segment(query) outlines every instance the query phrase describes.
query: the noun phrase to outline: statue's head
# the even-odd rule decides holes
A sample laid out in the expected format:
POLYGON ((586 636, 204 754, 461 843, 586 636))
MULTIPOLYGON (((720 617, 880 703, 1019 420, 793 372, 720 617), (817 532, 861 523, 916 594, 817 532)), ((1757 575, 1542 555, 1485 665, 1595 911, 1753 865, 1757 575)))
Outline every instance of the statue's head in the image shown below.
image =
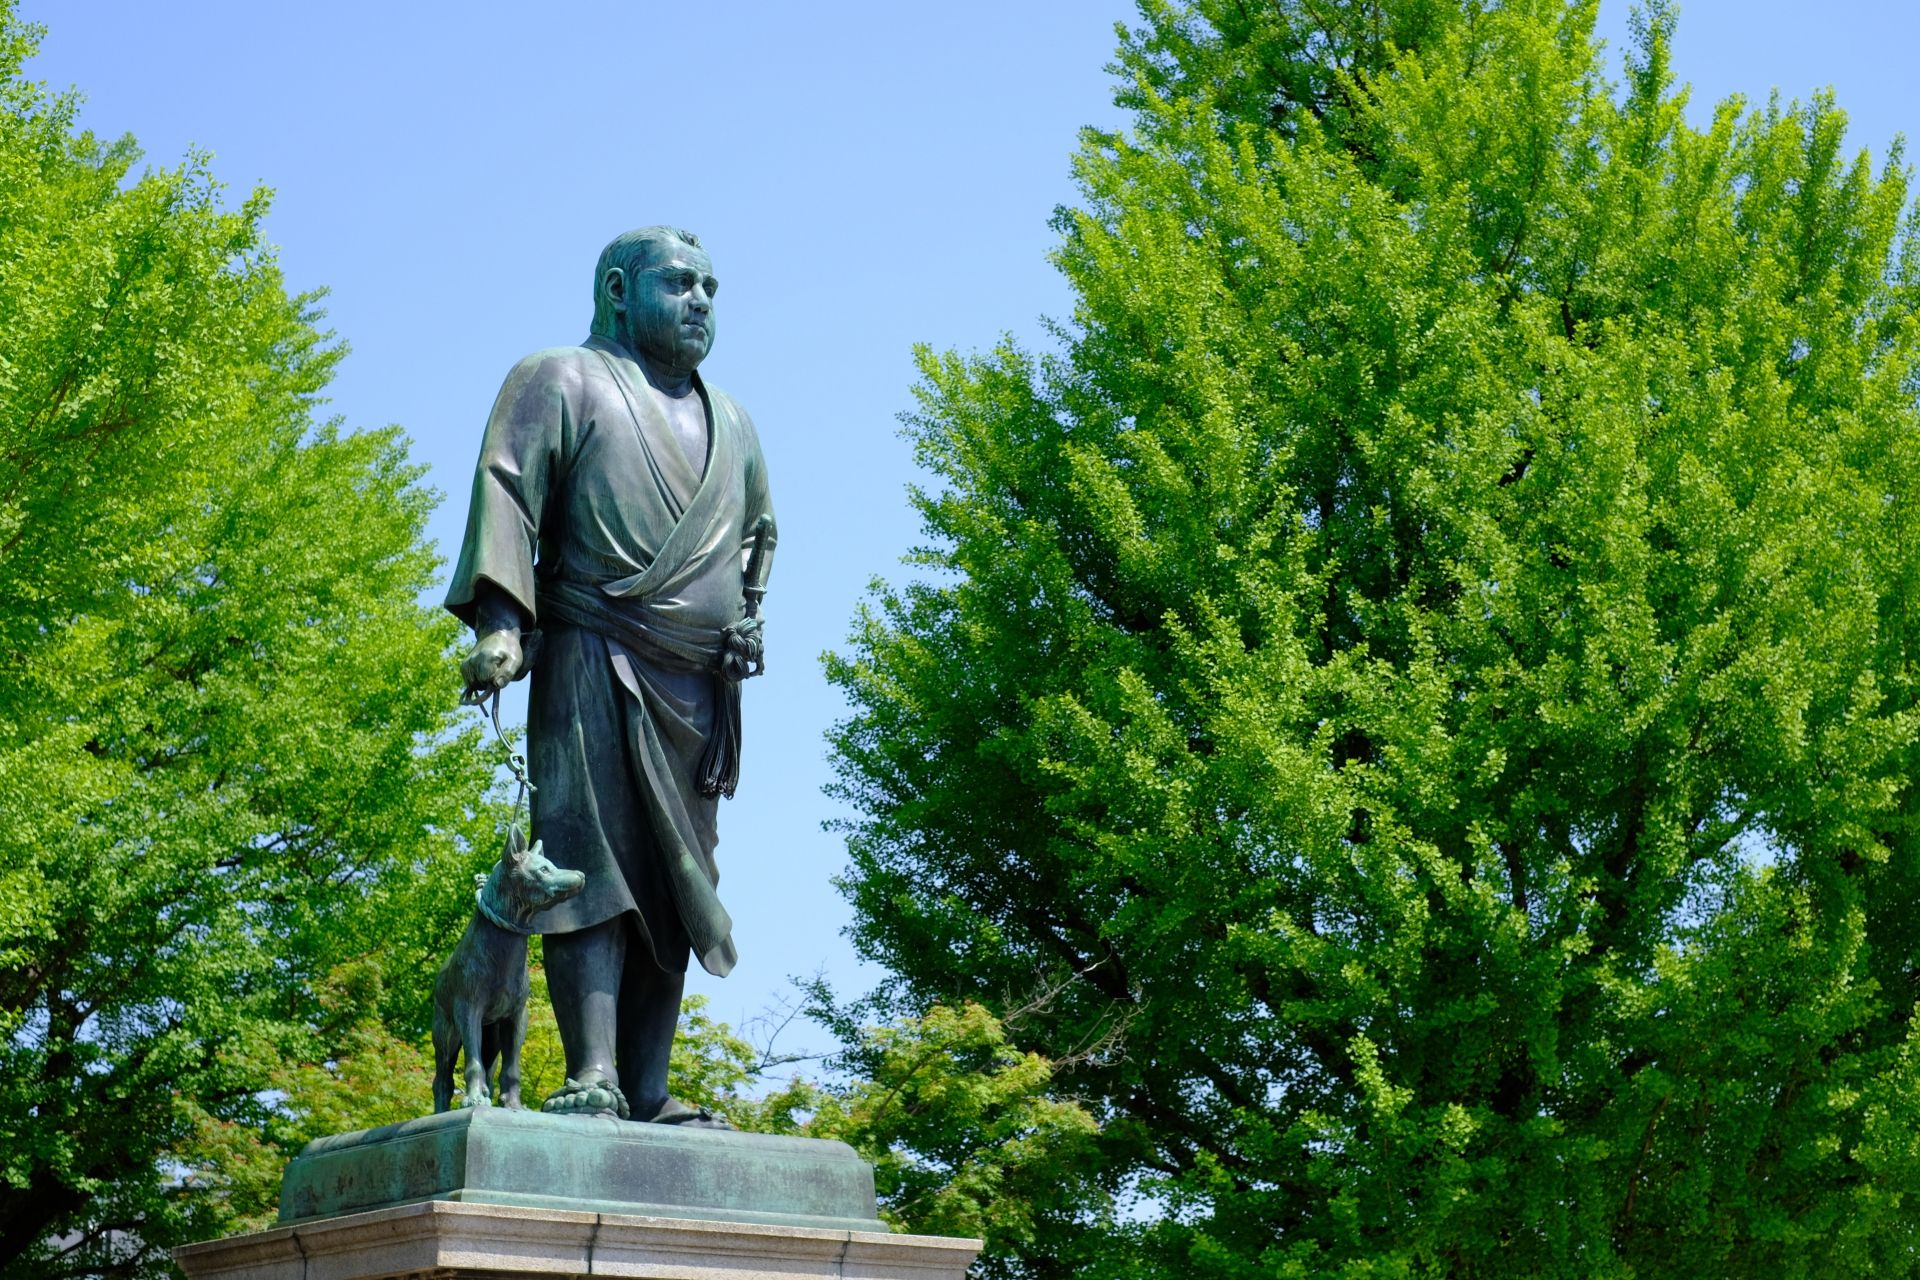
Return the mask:
POLYGON ((715 336, 713 296, 718 286, 707 255, 694 234, 675 227, 655 226, 627 231, 605 247, 596 266, 593 334, 617 341, 665 374, 689 375, 709 353, 715 336))

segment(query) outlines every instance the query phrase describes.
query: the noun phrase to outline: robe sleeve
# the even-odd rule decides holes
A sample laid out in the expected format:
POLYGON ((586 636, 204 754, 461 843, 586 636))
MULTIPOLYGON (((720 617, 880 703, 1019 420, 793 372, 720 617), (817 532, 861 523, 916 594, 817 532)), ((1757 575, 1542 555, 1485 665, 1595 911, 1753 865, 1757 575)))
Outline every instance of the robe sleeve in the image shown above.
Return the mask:
POLYGON ((535 564, 541 541, 543 517, 562 478, 567 436, 571 435, 572 407, 579 381, 577 369, 561 352, 540 352, 521 361, 509 374, 489 416, 476 469, 465 536, 445 602, 448 609, 470 625, 475 622, 476 594, 482 582, 490 583, 518 605, 531 624, 538 625, 535 598, 535 564))

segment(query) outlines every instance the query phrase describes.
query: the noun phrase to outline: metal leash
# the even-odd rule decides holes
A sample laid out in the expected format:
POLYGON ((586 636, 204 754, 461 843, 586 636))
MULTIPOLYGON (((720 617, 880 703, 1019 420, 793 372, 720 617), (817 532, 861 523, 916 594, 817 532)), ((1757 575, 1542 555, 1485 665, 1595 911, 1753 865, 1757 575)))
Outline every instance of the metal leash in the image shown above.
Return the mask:
POLYGON ((507 752, 507 766, 518 785, 514 810, 516 820, 527 804, 529 796, 538 790, 530 778, 526 756, 513 749, 501 726, 500 717, 501 690, 497 689, 467 689, 461 696, 461 704, 481 708, 489 717, 499 743, 507 752))

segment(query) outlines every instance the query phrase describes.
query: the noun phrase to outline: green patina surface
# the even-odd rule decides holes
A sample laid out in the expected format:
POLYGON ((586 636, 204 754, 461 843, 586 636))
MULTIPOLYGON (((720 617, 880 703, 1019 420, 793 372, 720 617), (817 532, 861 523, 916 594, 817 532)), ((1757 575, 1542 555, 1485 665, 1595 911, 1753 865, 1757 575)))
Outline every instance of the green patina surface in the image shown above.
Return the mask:
POLYGON ((280 1222, 293 1223, 433 1199, 605 1212, 864 1230, 887 1230, 876 1217, 872 1169, 843 1143, 491 1108, 446 1112, 394 1125, 317 1139, 290 1163, 282 1182, 280 1222))

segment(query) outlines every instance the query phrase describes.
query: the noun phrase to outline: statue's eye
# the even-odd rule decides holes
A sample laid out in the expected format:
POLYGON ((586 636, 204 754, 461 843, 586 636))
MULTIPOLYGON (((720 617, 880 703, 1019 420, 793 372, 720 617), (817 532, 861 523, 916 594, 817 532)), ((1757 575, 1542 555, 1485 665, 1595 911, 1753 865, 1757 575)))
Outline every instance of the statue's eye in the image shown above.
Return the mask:
POLYGON ((719 283, 716 278, 708 277, 704 282, 704 286, 708 297, 711 298, 718 292, 719 283))

